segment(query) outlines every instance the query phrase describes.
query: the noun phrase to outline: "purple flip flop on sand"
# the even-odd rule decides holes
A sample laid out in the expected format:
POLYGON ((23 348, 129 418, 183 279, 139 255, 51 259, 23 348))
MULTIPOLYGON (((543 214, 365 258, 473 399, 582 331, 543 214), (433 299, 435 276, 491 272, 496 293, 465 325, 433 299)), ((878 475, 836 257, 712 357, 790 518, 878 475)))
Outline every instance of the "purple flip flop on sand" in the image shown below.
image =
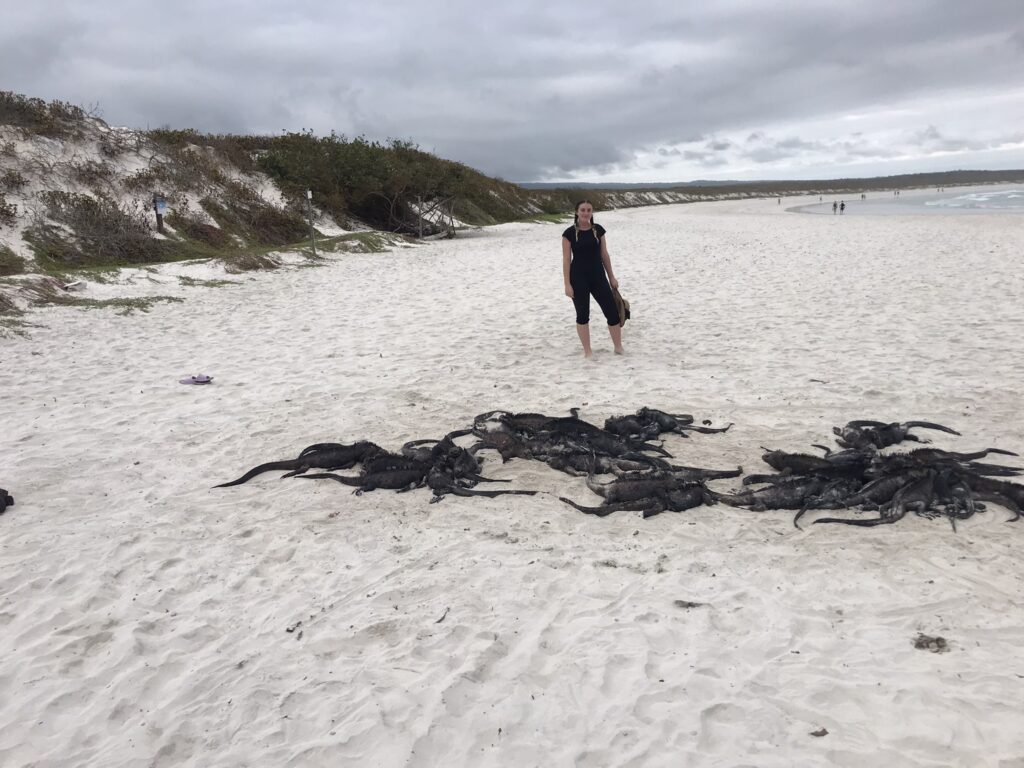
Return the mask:
POLYGON ((179 380, 179 383, 189 385, 208 384, 212 382, 213 377, 206 375, 193 375, 187 378, 179 380))

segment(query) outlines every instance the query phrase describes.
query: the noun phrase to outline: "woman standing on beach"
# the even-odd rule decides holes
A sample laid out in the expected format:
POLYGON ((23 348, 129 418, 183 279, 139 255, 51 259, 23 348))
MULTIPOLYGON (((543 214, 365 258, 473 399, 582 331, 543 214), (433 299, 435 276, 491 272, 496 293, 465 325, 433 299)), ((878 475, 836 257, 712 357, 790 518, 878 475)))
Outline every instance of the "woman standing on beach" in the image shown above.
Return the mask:
POLYGON ((562 237, 563 273, 565 294, 573 300, 576 312, 576 328, 586 357, 592 357, 589 326, 591 294, 596 299, 606 319, 616 355, 623 353, 620 318, 612 292, 612 288, 618 288, 608 251, 604 228, 593 221, 593 204, 584 199, 575 205, 574 225, 564 231, 562 237))

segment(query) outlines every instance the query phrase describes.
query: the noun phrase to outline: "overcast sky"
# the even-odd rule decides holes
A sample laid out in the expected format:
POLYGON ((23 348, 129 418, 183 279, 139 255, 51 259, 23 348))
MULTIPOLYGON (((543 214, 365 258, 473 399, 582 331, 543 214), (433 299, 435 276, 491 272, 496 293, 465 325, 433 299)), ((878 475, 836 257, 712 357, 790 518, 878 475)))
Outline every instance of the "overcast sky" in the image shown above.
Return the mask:
POLYGON ((206 132, 272 134, 297 130, 411 140, 423 149, 511 181, 684 181, 698 179, 836 178, 937 170, 1024 168, 1024 0, 750 0, 581 2, 446 0, 340 0, 167 2, 0 0, 0 89, 92 106, 113 126, 194 128, 206 132))

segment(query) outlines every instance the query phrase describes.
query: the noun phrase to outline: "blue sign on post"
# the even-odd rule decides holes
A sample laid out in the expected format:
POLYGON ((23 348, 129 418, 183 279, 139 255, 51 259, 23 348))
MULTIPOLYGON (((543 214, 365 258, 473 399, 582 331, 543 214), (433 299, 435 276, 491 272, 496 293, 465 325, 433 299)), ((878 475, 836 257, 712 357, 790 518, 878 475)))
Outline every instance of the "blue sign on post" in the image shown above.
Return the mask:
POLYGON ((164 233, 163 218, 167 208, 166 199, 161 195, 154 193, 153 198, 153 206, 155 214, 158 232, 164 233))

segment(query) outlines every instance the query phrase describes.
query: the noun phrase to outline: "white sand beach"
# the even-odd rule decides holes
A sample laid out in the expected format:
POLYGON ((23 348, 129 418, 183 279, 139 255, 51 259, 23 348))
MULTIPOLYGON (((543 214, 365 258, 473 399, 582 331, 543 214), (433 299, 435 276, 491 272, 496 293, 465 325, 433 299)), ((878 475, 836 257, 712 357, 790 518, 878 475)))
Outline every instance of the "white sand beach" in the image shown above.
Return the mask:
POLYGON ((597 212, 634 318, 624 328, 625 357, 616 357, 594 306, 594 360, 583 361, 561 275, 560 224, 508 224, 388 253, 337 255, 320 267, 231 276, 226 286, 183 285, 179 265, 134 274, 131 284, 91 285, 83 295, 172 294, 185 299, 124 317, 108 309, 46 308, 28 314, 28 336, 0 338, 0 484, 17 500, 0 521, 0 766, 195 766, 1024 766, 1024 581, 1020 556, 1024 526, 996 505, 957 526, 910 515, 896 525, 867 528, 792 523, 793 513, 704 506, 682 514, 585 516, 557 499, 599 503, 583 482, 539 464, 483 451, 484 473, 540 495, 430 500, 430 491, 353 493, 336 483, 262 475, 239 487, 212 489, 260 463, 291 458, 310 443, 371 440, 389 448, 470 426, 474 415, 497 408, 565 415, 574 406, 593 424, 647 405, 734 427, 725 434, 666 437, 665 446, 681 464, 765 472, 760 446, 804 452, 851 419, 939 421, 963 435, 921 432, 939 447, 966 451, 992 446, 1024 454, 1023 215, 817 216, 785 212, 805 199, 770 199, 597 212), (946 638, 947 653, 914 648, 918 633, 946 638), (215 376, 210 386, 181 386, 190 373, 215 376))

